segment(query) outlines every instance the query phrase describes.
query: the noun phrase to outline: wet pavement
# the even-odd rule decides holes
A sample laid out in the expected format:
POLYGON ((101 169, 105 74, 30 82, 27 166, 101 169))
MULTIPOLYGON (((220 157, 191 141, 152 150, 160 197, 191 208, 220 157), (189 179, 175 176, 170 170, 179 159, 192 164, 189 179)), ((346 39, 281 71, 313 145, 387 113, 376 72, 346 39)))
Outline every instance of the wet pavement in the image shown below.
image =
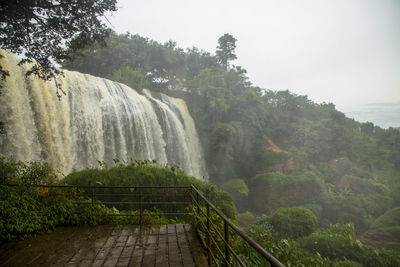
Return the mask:
POLYGON ((14 241, 0 245, 0 266, 140 266, 144 267, 151 266, 173 267, 188 266, 208 266, 204 251, 191 225, 187 224, 171 224, 158 226, 142 226, 132 225, 124 226, 60 227, 49 233, 40 234, 30 239, 21 241, 14 241))

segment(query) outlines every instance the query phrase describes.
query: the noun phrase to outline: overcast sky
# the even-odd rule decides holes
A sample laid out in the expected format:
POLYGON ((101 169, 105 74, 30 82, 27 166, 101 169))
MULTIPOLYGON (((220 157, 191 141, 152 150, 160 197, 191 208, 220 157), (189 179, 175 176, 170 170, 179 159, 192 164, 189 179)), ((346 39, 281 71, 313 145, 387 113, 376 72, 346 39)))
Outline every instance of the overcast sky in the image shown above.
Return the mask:
POLYGON ((348 115, 362 121, 371 121, 383 127, 393 126, 400 127, 400 0, 226 0, 204 0, 200 1, 180 0, 118 0, 119 10, 108 17, 116 32, 137 34, 163 43, 169 40, 175 40, 180 48, 196 47, 214 54, 218 38, 225 33, 230 33, 238 40, 236 52, 238 59, 233 63, 245 68, 252 83, 263 88, 277 90, 288 89, 296 94, 307 95, 315 102, 331 102, 348 115))

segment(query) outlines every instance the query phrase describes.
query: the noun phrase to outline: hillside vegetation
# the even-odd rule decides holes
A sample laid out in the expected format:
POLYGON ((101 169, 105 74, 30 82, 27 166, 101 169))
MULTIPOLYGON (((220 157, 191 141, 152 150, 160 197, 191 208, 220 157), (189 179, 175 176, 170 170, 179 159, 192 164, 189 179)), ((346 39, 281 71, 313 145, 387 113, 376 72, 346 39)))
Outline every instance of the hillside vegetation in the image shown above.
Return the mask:
MULTIPOLYGON (((294 94, 289 91, 276 91, 263 89, 251 83, 242 67, 231 65, 230 61, 234 58, 235 39, 225 35, 218 40, 216 56, 193 47, 184 51, 172 41, 163 44, 137 35, 126 34, 122 35, 114 34, 107 41, 108 47, 93 46, 70 54, 73 59, 60 63, 66 68, 112 79, 126 84, 139 91, 143 88, 147 88, 185 99, 196 124, 201 141, 211 181, 231 194, 245 225, 251 225, 259 215, 270 216, 283 207, 304 207, 314 214, 321 229, 307 239, 325 238, 334 225, 354 225, 354 239, 349 240, 350 244, 359 237, 365 243, 380 247, 400 248, 400 241, 392 237, 397 233, 400 221, 395 213, 400 205, 400 130, 393 128, 383 129, 369 122, 361 123, 347 117, 331 103, 315 103, 307 97, 294 94), (390 210, 395 210, 387 215, 390 210)), ((265 231, 290 236, 289 232, 267 227, 265 231)), ((313 250, 310 241, 301 241, 305 248, 313 250)), ((326 257, 342 257, 326 252, 326 257)), ((353 256, 353 260, 360 262, 361 256, 353 256)))

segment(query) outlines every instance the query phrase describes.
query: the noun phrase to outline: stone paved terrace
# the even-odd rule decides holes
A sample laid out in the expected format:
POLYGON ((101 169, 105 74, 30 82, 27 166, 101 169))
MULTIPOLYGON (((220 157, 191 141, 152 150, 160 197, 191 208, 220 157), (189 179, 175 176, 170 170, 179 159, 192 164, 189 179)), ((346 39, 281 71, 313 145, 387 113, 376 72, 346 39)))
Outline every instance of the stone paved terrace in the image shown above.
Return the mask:
POLYGON ((52 232, 38 235, 30 239, 21 241, 13 241, 9 243, 0 245, 0 266, 140 266, 144 267, 151 266, 173 267, 188 266, 207 266, 207 260, 203 249, 191 225, 187 224, 172 224, 159 226, 138 226, 134 225, 122 226, 68 227, 57 228, 52 232))

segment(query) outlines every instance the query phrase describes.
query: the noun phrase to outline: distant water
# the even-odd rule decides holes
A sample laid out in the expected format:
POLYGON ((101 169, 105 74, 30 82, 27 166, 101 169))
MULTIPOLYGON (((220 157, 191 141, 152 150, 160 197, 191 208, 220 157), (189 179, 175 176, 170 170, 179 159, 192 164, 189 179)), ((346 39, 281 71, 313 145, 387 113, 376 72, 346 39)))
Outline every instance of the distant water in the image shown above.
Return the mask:
POLYGON ((16 57, 3 51, 5 57, 1 59, 1 65, 11 73, 4 84, 3 93, 0 97, 0 121, 4 121, 6 128, 6 135, 0 135, 0 155, 10 156, 23 161, 43 160, 52 167, 67 175, 71 170, 98 166, 98 160, 112 163, 115 157, 121 160, 138 159, 153 159, 162 164, 168 163, 177 164, 187 173, 199 178, 207 177, 207 174, 201 148, 194 123, 183 100, 160 94, 153 94, 145 90, 140 93, 120 83, 76 72, 65 71, 65 77, 60 79, 67 94, 60 102, 56 97, 54 81, 46 82, 35 77, 24 77, 28 66, 18 67, 16 57))
POLYGON ((342 110, 347 116, 361 122, 371 122, 380 127, 385 128, 393 127, 396 128, 400 127, 400 102, 396 102, 392 103, 376 103, 360 105, 346 108, 342 110))

